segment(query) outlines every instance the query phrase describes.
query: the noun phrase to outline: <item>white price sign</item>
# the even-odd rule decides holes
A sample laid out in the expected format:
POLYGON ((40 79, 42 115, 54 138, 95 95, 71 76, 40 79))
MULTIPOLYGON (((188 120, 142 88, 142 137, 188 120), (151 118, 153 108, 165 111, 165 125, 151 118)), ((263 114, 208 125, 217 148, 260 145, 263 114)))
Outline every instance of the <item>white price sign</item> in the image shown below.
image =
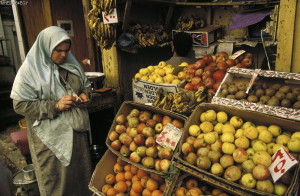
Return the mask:
POLYGON ((241 50, 237 51, 233 54, 231 55, 230 59, 235 59, 246 52, 245 50, 241 50))
POLYGON ((118 20, 116 8, 114 8, 113 12, 111 14, 105 15, 105 14, 103 11, 102 14, 104 24, 118 23, 118 20))
POLYGON ((164 147, 171 147, 174 151, 175 149, 177 144, 181 137, 182 133, 182 131, 173 125, 169 123, 165 127, 159 135, 156 140, 157 143, 164 147))
POLYGON ((291 154, 287 152, 281 147, 277 151, 272 157, 272 164, 270 165, 269 170, 275 183, 279 178, 293 166, 298 163, 298 162, 291 154))

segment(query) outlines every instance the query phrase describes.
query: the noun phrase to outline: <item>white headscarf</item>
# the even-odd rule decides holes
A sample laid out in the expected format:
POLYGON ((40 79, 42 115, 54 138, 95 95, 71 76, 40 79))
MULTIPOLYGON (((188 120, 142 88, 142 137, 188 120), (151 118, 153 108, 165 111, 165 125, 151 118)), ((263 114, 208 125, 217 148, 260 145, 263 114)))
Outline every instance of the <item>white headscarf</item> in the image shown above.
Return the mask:
MULTIPOLYGON (((59 27, 55 26, 51 26, 41 31, 32 47, 28 53, 24 62, 20 68, 16 76, 11 93, 11 98, 15 100, 22 101, 53 100, 58 100, 67 94, 67 92, 61 83, 59 77, 58 66, 51 61, 51 55, 53 50, 62 42, 70 39, 66 31, 59 27)), ((69 165, 71 158, 73 142, 73 130, 69 123, 65 123, 70 119, 70 112, 66 111, 61 113, 58 117, 54 119, 36 120, 33 125, 33 129, 41 140, 56 156, 65 166, 69 165)), ((69 51, 66 61, 59 66, 78 76, 81 80, 83 87, 90 87, 88 80, 83 71, 81 66, 71 53, 69 51)), ((86 126, 86 130, 90 129, 86 126)))

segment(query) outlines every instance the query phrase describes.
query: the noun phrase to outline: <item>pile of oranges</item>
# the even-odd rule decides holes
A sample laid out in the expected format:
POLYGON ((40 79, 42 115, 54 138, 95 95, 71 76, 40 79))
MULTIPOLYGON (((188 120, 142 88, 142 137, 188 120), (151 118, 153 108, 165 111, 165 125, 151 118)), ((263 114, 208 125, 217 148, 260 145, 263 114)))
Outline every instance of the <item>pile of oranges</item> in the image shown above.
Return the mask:
POLYGON ((165 180, 161 176, 151 173, 149 173, 130 164, 124 161, 119 157, 118 157, 116 162, 113 167, 113 173, 110 173, 105 176, 105 180, 106 184, 103 185, 101 190, 105 195, 110 196, 124 196, 129 194, 131 196, 141 196, 139 195, 148 196, 162 196, 166 188, 166 184, 165 180))
POLYGON ((206 195, 219 196, 228 196, 230 195, 224 192, 220 189, 215 188, 211 186, 209 186, 193 177, 189 176, 183 180, 183 181, 182 185, 175 190, 174 193, 175 196, 187 196, 185 195, 194 196, 206 195))

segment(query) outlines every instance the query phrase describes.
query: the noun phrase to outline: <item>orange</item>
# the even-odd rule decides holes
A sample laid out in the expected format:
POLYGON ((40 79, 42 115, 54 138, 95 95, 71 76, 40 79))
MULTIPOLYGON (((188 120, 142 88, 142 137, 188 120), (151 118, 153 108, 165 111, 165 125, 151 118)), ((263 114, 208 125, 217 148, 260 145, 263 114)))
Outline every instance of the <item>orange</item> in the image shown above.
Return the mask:
POLYGON ((131 166, 130 170, 133 175, 136 175, 138 171, 138 168, 136 166, 132 165, 131 166))
POLYGON ((125 196, 125 193, 117 193, 116 196, 125 196))
POLYGON ((124 166, 129 163, 127 163, 127 162, 123 160, 119 157, 117 159, 117 163, 118 163, 123 166, 124 166))
POLYGON ((118 173, 115 177, 115 180, 116 182, 125 181, 125 177, 124 172, 122 172, 118 173))
POLYGON ((145 183, 147 189, 149 189, 151 191, 157 190, 159 186, 158 184, 154 179, 150 178, 146 181, 146 185, 145 183))
POLYGON ((122 165, 118 163, 115 163, 113 169, 116 174, 124 171, 124 169, 122 165))
POLYGON ((185 196, 186 192, 187 192, 186 188, 182 187, 178 188, 175 192, 175 196, 185 196))
POLYGON ((219 194, 223 192, 219 189, 213 189, 212 191, 212 195, 215 196, 219 195, 219 194))
POLYGON ((114 186, 114 187, 118 192, 122 192, 122 193, 126 192, 128 187, 127 186, 126 182, 124 181, 119 181, 121 182, 117 182, 114 186))
POLYGON ((130 189, 137 193, 141 193, 142 192, 144 188, 143 189, 142 185, 140 181, 134 181, 132 185, 132 189, 130 189))
POLYGON ((129 195, 132 196, 142 196, 142 194, 140 193, 136 193, 138 192, 133 191, 133 189, 131 189, 129 195))
POLYGON ((143 187, 146 188, 146 181, 151 177, 147 176, 143 176, 140 180, 143 187))
POLYGON ((186 183, 186 188, 189 189, 190 189, 194 187, 198 187, 198 181, 196 179, 192 178, 191 178, 187 180, 186 183))
POLYGON ((133 182, 139 180, 138 176, 136 175, 135 174, 131 180, 133 182))
POLYGON ((187 191, 186 196, 198 196, 203 194, 201 190, 197 187, 195 187, 191 188, 191 189, 187 191))
POLYGON ((134 175, 130 172, 132 171, 126 171, 124 174, 125 180, 132 180, 133 176, 134 175))
POLYGON ((166 183, 164 183, 160 185, 159 190, 163 192, 165 191, 166 187, 166 183))
POLYGON ((159 190, 154 190, 151 194, 151 196, 163 196, 163 193, 159 190))
POLYGON ((138 169, 137 174, 137 175, 140 180, 143 176, 147 176, 149 174, 147 172, 141 169, 138 169))
POLYGON ((112 174, 107 174, 105 178, 105 182, 108 184, 113 184, 115 181, 115 176, 112 174))
POLYGON ((160 184, 164 183, 164 179, 160 176, 156 174, 151 173, 150 176, 152 178, 158 182, 160 184))
POLYGON ((117 190, 112 187, 113 188, 109 188, 107 191, 106 195, 109 196, 116 196, 117 192, 117 190))
POLYGON ((125 172, 126 171, 130 171, 131 167, 131 165, 130 164, 126 164, 124 167, 125 172))
POLYGON ((125 181, 125 182, 127 185, 127 191, 129 191, 131 189, 132 185, 132 181, 125 181))
POLYGON ((113 187, 111 186, 113 185, 107 184, 103 185, 103 186, 101 190, 104 194, 106 194, 108 189, 113 187))
POLYGON ((152 193, 150 190, 146 189, 144 189, 142 193, 142 196, 151 196, 151 192, 152 193))

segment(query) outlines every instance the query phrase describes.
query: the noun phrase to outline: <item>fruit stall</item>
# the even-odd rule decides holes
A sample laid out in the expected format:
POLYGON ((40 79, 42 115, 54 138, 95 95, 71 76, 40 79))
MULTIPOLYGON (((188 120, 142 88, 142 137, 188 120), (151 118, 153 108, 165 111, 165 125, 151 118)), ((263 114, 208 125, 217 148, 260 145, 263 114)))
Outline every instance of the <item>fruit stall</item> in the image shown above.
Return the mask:
POLYGON ((106 24, 97 18, 100 9, 108 14, 113 13, 113 4, 109 7, 94 4, 88 15, 89 24, 95 39, 102 50, 103 65, 106 72, 106 85, 115 87, 121 101, 106 138, 105 143, 108 149, 95 168, 89 187, 95 195, 143 195, 190 196, 207 195, 223 196, 231 195, 299 195, 300 117, 300 75, 290 64, 288 69, 281 67, 286 63, 278 53, 282 48, 282 42, 277 45, 277 35, 281 33, 282 11, 288 11, 281 1, 168 1, 136 1, 128 0, 120 2, 118 14, 122 16, 122 26, 114 24, 106 24), (191 64, 183 62, 175 66, 165 63, 171 56, 171 45, 172 35, 180 30, 191 34, 194 40, 193 50, 197 60, 191 64), (266 20, 259 21, 257 25, 237 28, 230 31, 232 20, 237 16, 241 16, 250 10, 268 10, 266 20))

